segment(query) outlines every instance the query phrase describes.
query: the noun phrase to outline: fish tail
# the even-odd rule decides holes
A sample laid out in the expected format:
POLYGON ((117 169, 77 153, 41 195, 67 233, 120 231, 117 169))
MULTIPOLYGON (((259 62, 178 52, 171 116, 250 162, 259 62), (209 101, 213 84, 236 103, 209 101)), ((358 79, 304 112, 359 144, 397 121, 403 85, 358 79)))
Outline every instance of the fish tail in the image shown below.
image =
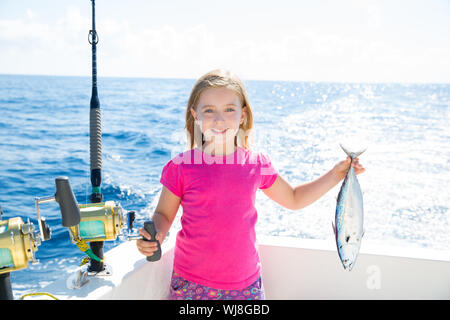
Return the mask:
POLYGON ((343 150, 352 160, 360 155, 368 149, 366 148, 365 148, 359 151, 355 152, 350 151, 341 144, 340 145, 343 150))

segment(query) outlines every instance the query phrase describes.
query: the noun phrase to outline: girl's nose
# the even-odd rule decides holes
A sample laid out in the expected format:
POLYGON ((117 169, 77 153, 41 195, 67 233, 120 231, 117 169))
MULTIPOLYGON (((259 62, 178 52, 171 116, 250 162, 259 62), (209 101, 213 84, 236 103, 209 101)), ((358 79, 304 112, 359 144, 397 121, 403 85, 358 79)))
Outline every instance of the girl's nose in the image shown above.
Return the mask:
POLYGON ((224 119, 221 113, 219 112, 217 112, 215 116, 215 120, 214 118, 215 122, 225 121, 224 120, 224 119))

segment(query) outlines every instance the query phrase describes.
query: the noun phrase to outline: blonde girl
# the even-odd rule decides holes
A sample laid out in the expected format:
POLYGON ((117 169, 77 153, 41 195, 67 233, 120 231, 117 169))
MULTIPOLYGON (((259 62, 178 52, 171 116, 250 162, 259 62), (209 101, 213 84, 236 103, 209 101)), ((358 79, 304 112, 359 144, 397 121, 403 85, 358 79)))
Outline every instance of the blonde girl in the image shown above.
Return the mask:
MULTIPOLYGON (((167 235, 180 205, 183 209, 181 220, 181 230, 177 233, 172 277, 170 287, 170 299, 265 299, 261 276, 261 266, 256 244, 255 226, 257 219, 255 204, 256 191, 260 189, 271 199, 287 209, 298 210, 314 202, 343 179, 351 163, 350 158, 339 162, 328 172, 314 181, 293 187, 278 174, 267 155, 251 150, 248 137, 253 125, 253 116, 248 97, 242 81, 234 74, 225 70, 214 70, 204 75, 195 83, 188 101, 185 117, 189 149, 173 158, 163 167, 160 181, 163 186, 159 201, 152 218, 157 230, 156 239, 161 243, 167 235)), ((157 248, 154 242, 139 240, 136 247, 143 255, 150 256, 157 248)), ((364 169, 356 158, 351 164, 358 175, 364 169)), ((150 240, 149 234, 140 228, 140 234, 150 240)))

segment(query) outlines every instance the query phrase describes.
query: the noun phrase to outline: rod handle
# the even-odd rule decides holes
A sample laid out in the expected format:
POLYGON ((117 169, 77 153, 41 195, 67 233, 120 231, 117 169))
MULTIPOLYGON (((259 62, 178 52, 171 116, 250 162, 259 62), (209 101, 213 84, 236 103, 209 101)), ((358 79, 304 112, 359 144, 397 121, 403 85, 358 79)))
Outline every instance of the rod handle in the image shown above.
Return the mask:
POLYGON ((156 234, 156 229, 154 223, 151 221, 148 221, 144 222, 144 228, 151 236, 152 240, 148 240, 144 239, 145 241, 156 242, 157 242, 158 250, 154 252, 152 256, 147 256, 146 260, 152 262, 160 260, 161 256, 161 248, 160 244, 158 240, 155 240, 156 234))

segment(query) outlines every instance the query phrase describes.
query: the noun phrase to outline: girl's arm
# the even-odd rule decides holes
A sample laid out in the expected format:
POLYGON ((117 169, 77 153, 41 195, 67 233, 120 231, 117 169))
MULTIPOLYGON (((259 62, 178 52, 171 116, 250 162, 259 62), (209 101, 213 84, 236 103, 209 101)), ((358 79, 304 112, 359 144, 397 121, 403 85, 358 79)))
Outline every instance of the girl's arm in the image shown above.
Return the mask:
MULTIPOLYGON (((294 188, 279 175, 277 177, 272 186, 262 190, 268 197, 284 207, 291 210, 299 210, 313 203, 335 186, 344 178, 350 165, 350 156, 347 159, 336 164, 334 168, 324 175, 311 182, 300 185, 294 188)), ((364 172, 365 170, 359 163, 358 158, 355 158, 352 164, 356 174, 364 172)))
MULTIPOLYGON (((158 231, 156 235, 156 240, 158 240, 161 244, 166 237, 178 211, 182 199, 175 195, 165 187, 163 186, 161 194, 159 200, 158 204, 152 217, 152 221, 154 222, 156 230, 158 231)), ((143 254, 147 256, 152 256, 153 252, 157 250, 157 244, 153 242, 150 242, 142 240, 137 240, 136 244, 139 251, 143 254)), ((139 231, 139 234, 146 238, 150 240, 150 236, 142 227, 139 231)))

